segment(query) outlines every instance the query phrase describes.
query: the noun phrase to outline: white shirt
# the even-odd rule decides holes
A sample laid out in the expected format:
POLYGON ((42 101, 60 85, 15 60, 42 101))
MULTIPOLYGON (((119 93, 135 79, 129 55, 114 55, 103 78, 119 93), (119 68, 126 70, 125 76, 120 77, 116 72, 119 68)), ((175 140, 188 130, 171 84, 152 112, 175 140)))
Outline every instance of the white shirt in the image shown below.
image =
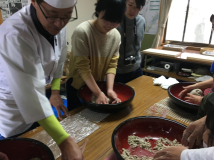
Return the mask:
POLYGON ((30 6, 26 6, 5 21, 0 27, 0 134, 5 137, 9 137, 25 131, 31 126, 33 122, 40 120, 53 115, 53 111, 49 102, 45 95, 45 87, 46 83, 51 83, 53 78, 61 78, 63 71, 63 67, 67 51, 66 38, 66 28, 62 29, 60 33, 55 36, 57 40, 57 46, 55 43, 55 53, 50 43, 36 30, 30 14, 30 6))
POLYGON ((214 160, 214 147, 209 147, 209 148, 193 149, 188 149, 184 150, 181 154, 181 156, 180 160, 214 160))

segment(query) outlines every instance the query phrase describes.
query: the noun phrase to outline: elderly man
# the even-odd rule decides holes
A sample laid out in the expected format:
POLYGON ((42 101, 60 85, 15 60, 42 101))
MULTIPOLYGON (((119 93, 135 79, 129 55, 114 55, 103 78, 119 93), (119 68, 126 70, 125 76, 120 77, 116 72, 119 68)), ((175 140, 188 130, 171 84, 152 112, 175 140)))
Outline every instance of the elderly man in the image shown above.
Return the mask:
POLYGON ((31 0, 31 5, 24 7, 9 18, 0 26, 0 111, 0 134, 4 137, 12 137, 17 136, 29 130, 36 125, 34 122, 38 122, 50 135, 55 140, 62 152, 62 159, 76 160, 80 160, 84 159, 78 146, 70 136, 64 130, 53 114, 51 103, 58 111, 62 110, 68 115, 66 108, 64 106, 59 94, 60 80, 67 50, 66 41, 66 31, 65 26, 71 18, 72 12, 77 0, 31 0), (45 84, 50 83, 52 84, 52 94, 49 102, 45 95, 45 84))

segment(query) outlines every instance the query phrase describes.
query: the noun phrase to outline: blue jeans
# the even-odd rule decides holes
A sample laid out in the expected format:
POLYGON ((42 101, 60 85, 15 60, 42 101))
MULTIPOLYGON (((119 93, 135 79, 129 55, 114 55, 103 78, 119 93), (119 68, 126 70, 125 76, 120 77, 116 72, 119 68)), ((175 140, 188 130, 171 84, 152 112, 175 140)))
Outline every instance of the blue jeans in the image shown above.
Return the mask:
POLYGON ((138 69, 132 72, 127 73, 123 74, 116 74, 115 78, 115 82, 125 83, 129 83, 128 82, 133 80, 143 75, 143 72, 141 67, 138 68, 138 69))

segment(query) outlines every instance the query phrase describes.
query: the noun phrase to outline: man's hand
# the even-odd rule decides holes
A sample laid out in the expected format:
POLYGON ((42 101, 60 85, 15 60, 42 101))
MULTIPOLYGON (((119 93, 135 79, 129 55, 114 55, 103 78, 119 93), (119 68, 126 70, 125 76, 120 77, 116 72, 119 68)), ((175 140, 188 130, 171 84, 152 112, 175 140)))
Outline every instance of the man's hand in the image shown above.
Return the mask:
POLYGON ((69 137, 63 141, 59 146, 60 149, 62 154, 61 159, 62 160, 84 160, 84 158, 81 151, 79 147, 71 137, 69 137))
POLYGON ((182 140, 182 145, 187 146, 189 146, 189 148, 192 148, 196 140, 196 145, 200 146, 199 145, 201 144, 202 140, 203 133, 204 131, 206 116, 202 118, 194 122, 193 122, 184 130, 182 140))
POLYGON ((2 153, 1 151, 0 153, 0 160, 9 160, 6 154, 2 153))
POLYGON ((187 149, 186 147, 182 146, 171 146, 173 147, 168 147, 158 152, 154 155, 154 160, 180 160, 180 157, 183 150, 187 149))
POLYGON ((112 90, 108 90, 107 95, 110 99, 113 99, 112 104, 119 103, 122 101, 118 98, 116 93, 112 90))
POLYGON ((67 116, 69 116, 69 114, 67 108, 65 107, 63 102, 61 98, 58 90, 52 90, 51 96, 49 100, 52 106, 54 106, 56 108, 59 118, 59 120, 62 120, 61 111, 67 116))
POLYGON ((189 93, 188 92, 184 99, 186 102, 192 103, 198 105, 200 105, 201 101, 202 101, 203 97, 195 95, 193 95, 189 93))
POLYGON ((210 130, 211 129, 206 128, 203 134, 203 139, 204 143, 208 146, 206 147, 213 147, 214 145, 214 139, 212 134, 210 130))

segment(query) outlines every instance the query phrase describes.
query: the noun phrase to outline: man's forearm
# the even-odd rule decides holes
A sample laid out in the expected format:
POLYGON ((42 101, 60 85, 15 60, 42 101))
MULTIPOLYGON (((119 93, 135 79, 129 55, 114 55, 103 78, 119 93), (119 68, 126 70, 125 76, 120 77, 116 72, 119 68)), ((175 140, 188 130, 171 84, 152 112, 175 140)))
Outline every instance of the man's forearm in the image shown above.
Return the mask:
POLYGON ((54 78, 51 83, 51 89, 54 90, 60 90, 60 88, 61 78, 54 78))
POLYGON ((57 144, 58 145, 62 143, 63 141, 69 137, 69 135, 63 128, 59 122, 53 114, 52 116, 50 116, 44 119, 38 121, 38 122, 43 128, 54 140, 57 144))

